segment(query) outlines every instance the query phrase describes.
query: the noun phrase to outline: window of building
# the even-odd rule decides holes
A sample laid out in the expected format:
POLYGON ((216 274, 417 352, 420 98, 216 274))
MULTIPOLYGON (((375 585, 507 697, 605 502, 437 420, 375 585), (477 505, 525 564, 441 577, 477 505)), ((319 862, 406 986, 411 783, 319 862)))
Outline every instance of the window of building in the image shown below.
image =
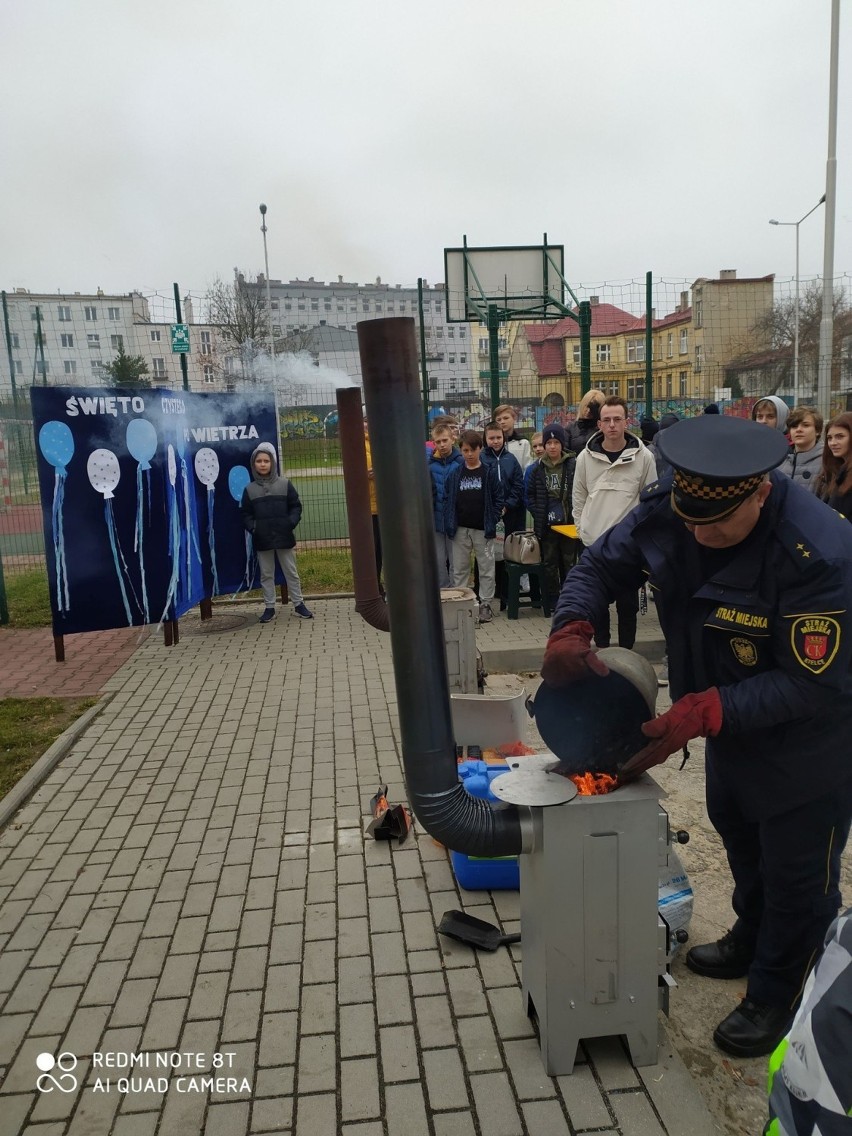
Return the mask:
POLYGON ((330 300, 325 300, 324 303, 324 309, 326 312, 330 312, 331 310, 332 305, 330 300))
POLYGON ((459 328, 459 337, 463 339, 466 338, 467 333, 467 329, 463 324, 459 328))
POLYGON ((576 365, 580 365, 581 359, 581 348, 579 343, 572 344, 572 353, 573 363, 576 365))
MULTIPOLYGON (((10 336, 10 343, 11 347, 16 349, 20 346, 18 333, 12 333, 10 336)), ((65 337, 63 335, 63 342, 65 337)))
POLYGON ((280 310, 280 302, 276 299, 271 300, 271 310, 276 311, 280 310))
POLYGON ((436 313, 441 316, 442 313, 442 303, 440 300, 436 300, 435 307, 436 313))
POLYGON ((366 300, 362 300, 362 312, 369 312, 370 308, 369 301, 365 299, 366 300))
POLYGON ((205 385, 214 383, 214 369, 212 364, 205 364, 203 367, 203 377, 205 385))
POLYGON ((438 339, 444 339, 444 327, 438 327, 436 333, 438 339))
POLYGON ((387 302, 387 310, 390 311, 394 311, 395 309, 395 301, 391 300, 387 302))
POLYGON ((77 370, 77 364, 75 360, 64 360, 64 374, 76 374, 77 370))
POLYGON ((489 349, 488 339, 485 337, 479 337, 479 348, 480 353, 487 353, 489 349))
POLYGON ((467 354, 465 353, 461 353, 459 357, 459 361, 463 364, 467 363, 467 354))
POLYGON ((97 308, 94 306, 84 306, 84 316, 86 321, 95 321, 97 318, 97 308))
POLYGON ((673 333, 669 332, 667 335, 667 357, 672 359, 673 355, 673 333))
POLYGON ((337 301, 337 311, 340 312, 344 312, 345 308, 345 304, 341 301, 337 301))
POLYGON ((91 360, 91 369, 93 376, 100 377, 103 375, 103 364, 101 360, 91 360))
POLYGON ((619 380, 612 380, 602 383, 600 388, 607 396, 620 394, 619 385, 619 380))
MULTIPOLYGON (((62 333, 60 338, 62 347, 73 347, 73 334, 69 333, 62 333)), ((14 347, 17 344, 13 344, 14 347)))
POLYGON ((153 375, 159 377, 165 377, 166 371, 164 357, 154 357, 152 360, 152 367, 153 375))
POLYGON ((285 311, 291 311, 292 309, 292 302, 288 300, 284 303, 285 311))
POLYGON ((679 353, 682 355, 688 353, 688 330, 684 328, 680 331, 679 348, 679 353))
MULTIPOLYGON (((282 329, 281 324, 277 323, 272 324, 273 335, 281 335, 282 329)), ((212 353, 208 351, 207 354, 212 353)))
POLYGON ((695 348, 695 372, 701 372, 703 367, 703 345, 697 344, 695 348))
POLYGON ((232 356, 227 356, 224 361, 224 371, 226 376, 233 376, 236 372, 236 359, 232 356))
POLYGON ((403 299, 400 302, 400 311, 405 313, 407 301, 403 299))
POLYGON ((123 351, 123 335, 111 335, 110 338, 112 348, 117 351, 123 351))
POLYGON ((39 374, 45 374, 49 373, 50 369, 50 365, 48 361, 36 360, 36 372, 39 374))
POLYGON ((39 307, 36 305, 31 305, 30 308, 30 318, 33 320, 37 320, 39 317, 39 307))
POLYGON ((685 370, 679 371, 679 395, 684 398, 687 394, 688 372, 685 370))
POLYGON ((150 330, 150 338, 152 342, 161 342, 161 330, 150 330))
POLYGON ((19 360, 14 360, 15 373, 19 375, 22 374, 22 362, 19 360))
POLYGON ((703 299, 698 295, 694 293, 694 306, 695 326, 700 329, 703 325, 703 299))
POLYGON ((454 365, 456 361, 456 359, 455 354, 449 354, 448 359, 448 363, 454 365))
POLYGON ((299 311, 303 311, 306 310, 306 306, 304 300, 299 300, 297 306, 299 311))
POLYGON ((667 398, 673 398, 673 374, 671 373, 667 373, 665 381, 666 385, 666 389, 665 393, 667 398))
POLYGON ((451 326, 447 328, 447 334, 448 338, 455 338, 455 329, 451 326))
POLYGON ((318 311, 318 299, 311 299, 311 311, 318 311))
POLYGON ((596 363, 606 362, 607 363, 611 361, 611 345, 608 343, 598 343, 596 346, 596 363))
POLYGON ((357 302, 355 299, 351 299, 349 302, 350 311, 357 311, 357 302))
POLYGON ((645 393, 645 386, 644 381, 634 380, 630 379, 627 384, 627 400, 640 400, 644 399, 645 393))
POLYGON ((108 307, 108 319, 112 321, 118 321, 120 318, 120 311, 119 307, 108 307))
POLYGON ((431 310, 431 300, 427 298, 423 299, 423 308, 426 309, 431 310))
POLYGON ((87 333, 87 343, 90 348, 100 348, 100 337, 98 333, 87 333))
POLYGON ((200 331, 200 354, 205 355, 212 355, 211 331, 200 331))
MULTIPOLYGON (((644 362, 645 358, 645 343, 644 339, 632 339, 627 341, 627 363, 633 363, 644 362)), ((628 398, 633 396, 628 395, 628 398)))
POLYGON ((498 336, 498 350, 505 350, 507 347, 507 339, 503 336, 498 336))
POLYGON ((375 310, 380 313, 383 309, 383 305, 382 301, 377 300, 375 303, 375 310))
POLYGON ((58 318, 60 322, 71 322, 71 310, 70 306, 62 305, 58 305, 58 318))

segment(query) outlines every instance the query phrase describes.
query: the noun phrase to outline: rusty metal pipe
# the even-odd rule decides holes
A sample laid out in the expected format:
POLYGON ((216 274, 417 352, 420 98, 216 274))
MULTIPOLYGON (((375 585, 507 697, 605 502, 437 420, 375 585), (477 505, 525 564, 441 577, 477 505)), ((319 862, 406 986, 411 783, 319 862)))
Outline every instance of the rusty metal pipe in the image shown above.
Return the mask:
POLYGON ((487 802, 470 796, 459 782, 456 762, 434 534, 431 482, 425 459, 421 397, 418 382, 418 362, 413 318, 367 320, 357 325, 368 421, 380 424, 381 443, 372 449, 383 547, 388 551, 383 565, 390 618, 390 630, 402 741, 402 758, 410 803, 421 824, 435 839, 457 851, 472 855, 515 855, 523 849, 519 811, 513 806, 495 811, 487 802))
POLYGON ((381 595, 376 577, 375 548, 370 505, 360 388, 354 386, 336 390, 338 421, 355 595, 355 609, 370 626, 382 631, 389 631, 390 625, 388 607, 381 595))

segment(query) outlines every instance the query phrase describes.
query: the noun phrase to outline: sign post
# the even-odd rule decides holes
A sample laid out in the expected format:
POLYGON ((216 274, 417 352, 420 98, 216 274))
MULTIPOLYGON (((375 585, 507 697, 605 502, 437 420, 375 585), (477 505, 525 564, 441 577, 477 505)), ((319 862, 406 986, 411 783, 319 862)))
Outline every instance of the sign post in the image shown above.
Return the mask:
POLYGON ((174 282, 173 287, 177 322, 171 325, 171 334, 172 352, 179 354, 182 377, 182 386, 185 391, 189 390, 187 359, 186 357, 190 349, 189 336, 189 326, 182 322, 181 304, 178 284, 174 282))

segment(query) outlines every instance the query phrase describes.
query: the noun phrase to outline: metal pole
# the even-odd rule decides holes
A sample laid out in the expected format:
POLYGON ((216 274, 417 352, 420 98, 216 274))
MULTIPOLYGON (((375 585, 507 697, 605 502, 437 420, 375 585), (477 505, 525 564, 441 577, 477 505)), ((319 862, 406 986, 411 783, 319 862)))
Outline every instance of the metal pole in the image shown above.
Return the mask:
POLYGON ((837 159, 836 152, 840 1, 832 0, 830 57, 828 155, 826 174, 826 200, 822 311, 820 327, 817 407, 827 421, 831 415, 831 377, 833 346, 833 289, 837 159))
POLYGON ((44 364, 44 337, 41 333, 41 309, 36 302, 35 311, 35 341, 41 361, 41 386, 48 386, 48 371, 44 364))
POLYGON ((261 230, 263 237, 265 271, 266 275, 266 284, 270 353, 272 366, 273 384, 275 380, 275 352, 273 328, 273 320, 271 304, 271 291, 267 245, 267 228, 265 220, 267 206, 262 202, 259 207, 262 218, 261 230))
MULTIPOLYGON (((180 364, 182 375, 182 389, 189 390, 187 352, 180 352, 180 364)), ((181 308, 180 295, 178 283, 174 282, 173 287, 174 298, 176 313, 176 321, 179 325, 183 322, 181 308)))
POLYGON ((800 259, 799 228, 801 221, 795 224, 796 255, 795 262, 795 299, 794 322, 794 363, 793 386, 793 396, 794 406, 799 406, 799 331, 800 309, 800 259))
POLYGON ((14 408, 17 413, 17 389, 15 377, 15 366, 12 351, 11 337, 7 299, 7 295, 4 289, 2 293, 2 302, 7 353, 10 371, 11 388, 14 408))
POLYGON ((653 388, 652 349, 653 345, 652 334, 652 274, 649 270, 646 274, 646 318, 645 341, 645 413, 648 418, 653 417, 653 388))
POLYGON ((429 384, 426 357, 426 344, 423 301, 423 279, 419 277, 417 282, 418 296, 418 308, 419 330, 421 373, 425 435, 428 439, 429 433, 429 384))
POLYGON ((490 414, 492 419, 496 408, 500 403, 499 352, 498 334, 499 330, 499 311, 496 305, 489 303, 487 312, 488 318, 490 381, 490 397, 491 401, 490 414))
POLYGON ((591 388, 591 336, 592 314, 590 300, 580 301, 578 313, 578 320, 580 335, 581 395, 587 393, 591 388))

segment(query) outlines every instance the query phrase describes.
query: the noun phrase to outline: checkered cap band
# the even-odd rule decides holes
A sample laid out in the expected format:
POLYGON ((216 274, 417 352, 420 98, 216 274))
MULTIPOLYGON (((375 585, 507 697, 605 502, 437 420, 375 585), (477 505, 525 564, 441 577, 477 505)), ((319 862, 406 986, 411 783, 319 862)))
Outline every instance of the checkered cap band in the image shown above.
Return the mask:
POLYGON ((717 483, 709 482, 701 476, 694 475, 678 470, 674 476, 675 485, 682 494, 699 501, 726 501, 744 497, 757 489, 764 477, 763 473, 749 477, 734 483, 717 483))
POLYGON ((734 482, 720 482, 706 479, 702 476, 675 470, 671 499, 672 507, 677 515, 689 523, 706 524, 725 519, 737 509, 741 503, 757 489, 764 479, 765 473, 756 474, 734 482))

